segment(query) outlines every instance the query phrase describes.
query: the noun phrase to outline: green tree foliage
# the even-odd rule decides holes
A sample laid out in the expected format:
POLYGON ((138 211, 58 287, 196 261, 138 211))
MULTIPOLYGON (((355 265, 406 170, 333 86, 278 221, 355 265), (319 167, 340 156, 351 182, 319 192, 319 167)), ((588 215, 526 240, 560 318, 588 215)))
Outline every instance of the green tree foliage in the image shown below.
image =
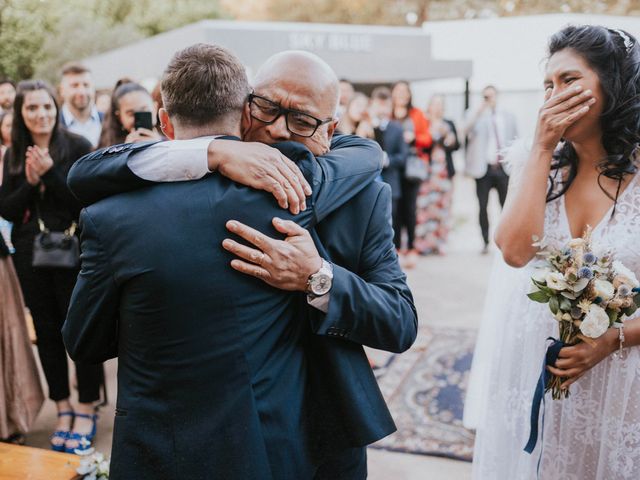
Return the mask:
POLYGON ((640 0, 349 0, 316 0, 312 2, 297 0, 222 0, 222 5, 238 19, 367 24, 397 25, 418 24, 428 20, 437 20, 486 17, 565 12, 623 15, 640 15, 640 0))
POLYGON ((0 77, 6 76, 18 80, 35 76, 55 82, 58 78, 60 67, 68 61, 76 60, 121 46, 136 40, 205 19, 220 18, 222 14, 217 1, 180 0, 0 0, 0 77))

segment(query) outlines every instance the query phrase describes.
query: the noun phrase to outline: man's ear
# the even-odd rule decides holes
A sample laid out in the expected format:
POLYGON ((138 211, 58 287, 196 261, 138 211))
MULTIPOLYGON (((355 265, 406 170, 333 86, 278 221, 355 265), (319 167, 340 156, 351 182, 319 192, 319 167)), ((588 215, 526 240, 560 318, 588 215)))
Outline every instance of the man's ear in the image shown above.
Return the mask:
POLYGON ((241 124, 241 137, 244 139, 252 124, 252 119, 250 115, 250 111, 249 102, 246 102, 243 109, 242 113, 241 124))
POLYGON ((175 134, 174 127, 170 119, 168 112, 162 107, 158 112, 159 119, 160 121, 160 125, 161 129, 165 136, 171 140, 175 139, 175 134))
POLYGON ((331 140, 336 129, 339 123, 339 119, 336 119, 331 121, 328 125, 327 132, 327 136, 329 140, 331 140))

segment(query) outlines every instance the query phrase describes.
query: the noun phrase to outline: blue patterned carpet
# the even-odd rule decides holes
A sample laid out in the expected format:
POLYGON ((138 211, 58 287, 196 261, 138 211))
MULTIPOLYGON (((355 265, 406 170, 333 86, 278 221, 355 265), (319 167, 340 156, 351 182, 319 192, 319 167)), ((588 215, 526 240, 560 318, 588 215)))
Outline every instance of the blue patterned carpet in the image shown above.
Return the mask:
POLYGON ((391 355, 384 364, 376 368, 376 376, 398 428, 396 433, 376 443, 371 447, 397 451, 446 457, 468 461, 472 460, 474 436, 473 432, 463 427, 462 422, 465 395, 477 331, 436 328, 421 328, 415 345, 406 353, 399 355, 391 355))

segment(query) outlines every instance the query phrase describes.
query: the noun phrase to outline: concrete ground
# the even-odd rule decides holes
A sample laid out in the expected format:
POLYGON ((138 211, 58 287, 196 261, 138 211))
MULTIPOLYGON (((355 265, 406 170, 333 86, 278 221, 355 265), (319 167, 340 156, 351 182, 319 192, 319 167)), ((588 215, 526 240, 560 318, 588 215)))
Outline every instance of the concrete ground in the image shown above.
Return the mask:
MULTIPOLYGON (((449 326, 459 328, 478 328, 491 260, 491 255, 480 255, 482 244, 477 219, 477 204, 474 181, 464 178, 456 178, 453 212, 454 229, 451 234, 446 255, 435 257, 420 258, 417 267, 407 272, 418 310, 421 325, 434 326, 449 326), (464 292, 464 301, 460 301, 459 292, 464 292)), ((369 479, 374 480, 465 480, 471 478, 471 463, 427 456, 398 453, 369 449, 369 479)), ((110 404, 100 410, 96 448, 107 454, 110 450, 116 388, 115 378, 117 366, 115 360, 106 363, 110 404)), ((54 424, 55 410, 53 403, 47 400, 27 440, 27 445, 48 448, 48 437, 54 424)), ((495 219, 498 212, 497 199, 492 197, 491 219, 495 219)))

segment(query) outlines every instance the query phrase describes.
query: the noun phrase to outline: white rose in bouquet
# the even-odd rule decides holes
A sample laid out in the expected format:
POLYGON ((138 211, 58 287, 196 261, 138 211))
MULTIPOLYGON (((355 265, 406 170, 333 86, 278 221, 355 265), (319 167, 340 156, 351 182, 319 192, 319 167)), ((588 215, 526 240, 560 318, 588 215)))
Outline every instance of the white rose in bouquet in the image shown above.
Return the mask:
POLYGON ((615 291, 614 287, 611 282, 605 280, 597 279, 594 283, 595 292, 596 296, 600 297, 600 298, 605 301, 609 300, 614 297, 615 291))
POLYGON ((597 305, 592 305, 579 327, 581 332, 586 336, 590 338, 598 338, 604 334, 609 327, 609 318, 605 310, 601 307, 597 305))
POLYGON ((538 267, 534 271, 532 275, 532 279, 539 283, 546 283, 547 279, 547 277, 551 272, 550 268, 545 267, 541 267, 543 268, 538 267))
POLYGON ((554 290, 559 291, 568 290, 569 286, 565 280, 564 275, 559 272, 551 272, 546 275, 546 283, 548 287, 554 290))
POLYGON ((632 287, 636 288, 640 286, 640 283, 634 273, 619 261, 615 261, 612 263, 612 267, 616 275, 619 275, 624 277, 630 281, 632 285, 632 287))

